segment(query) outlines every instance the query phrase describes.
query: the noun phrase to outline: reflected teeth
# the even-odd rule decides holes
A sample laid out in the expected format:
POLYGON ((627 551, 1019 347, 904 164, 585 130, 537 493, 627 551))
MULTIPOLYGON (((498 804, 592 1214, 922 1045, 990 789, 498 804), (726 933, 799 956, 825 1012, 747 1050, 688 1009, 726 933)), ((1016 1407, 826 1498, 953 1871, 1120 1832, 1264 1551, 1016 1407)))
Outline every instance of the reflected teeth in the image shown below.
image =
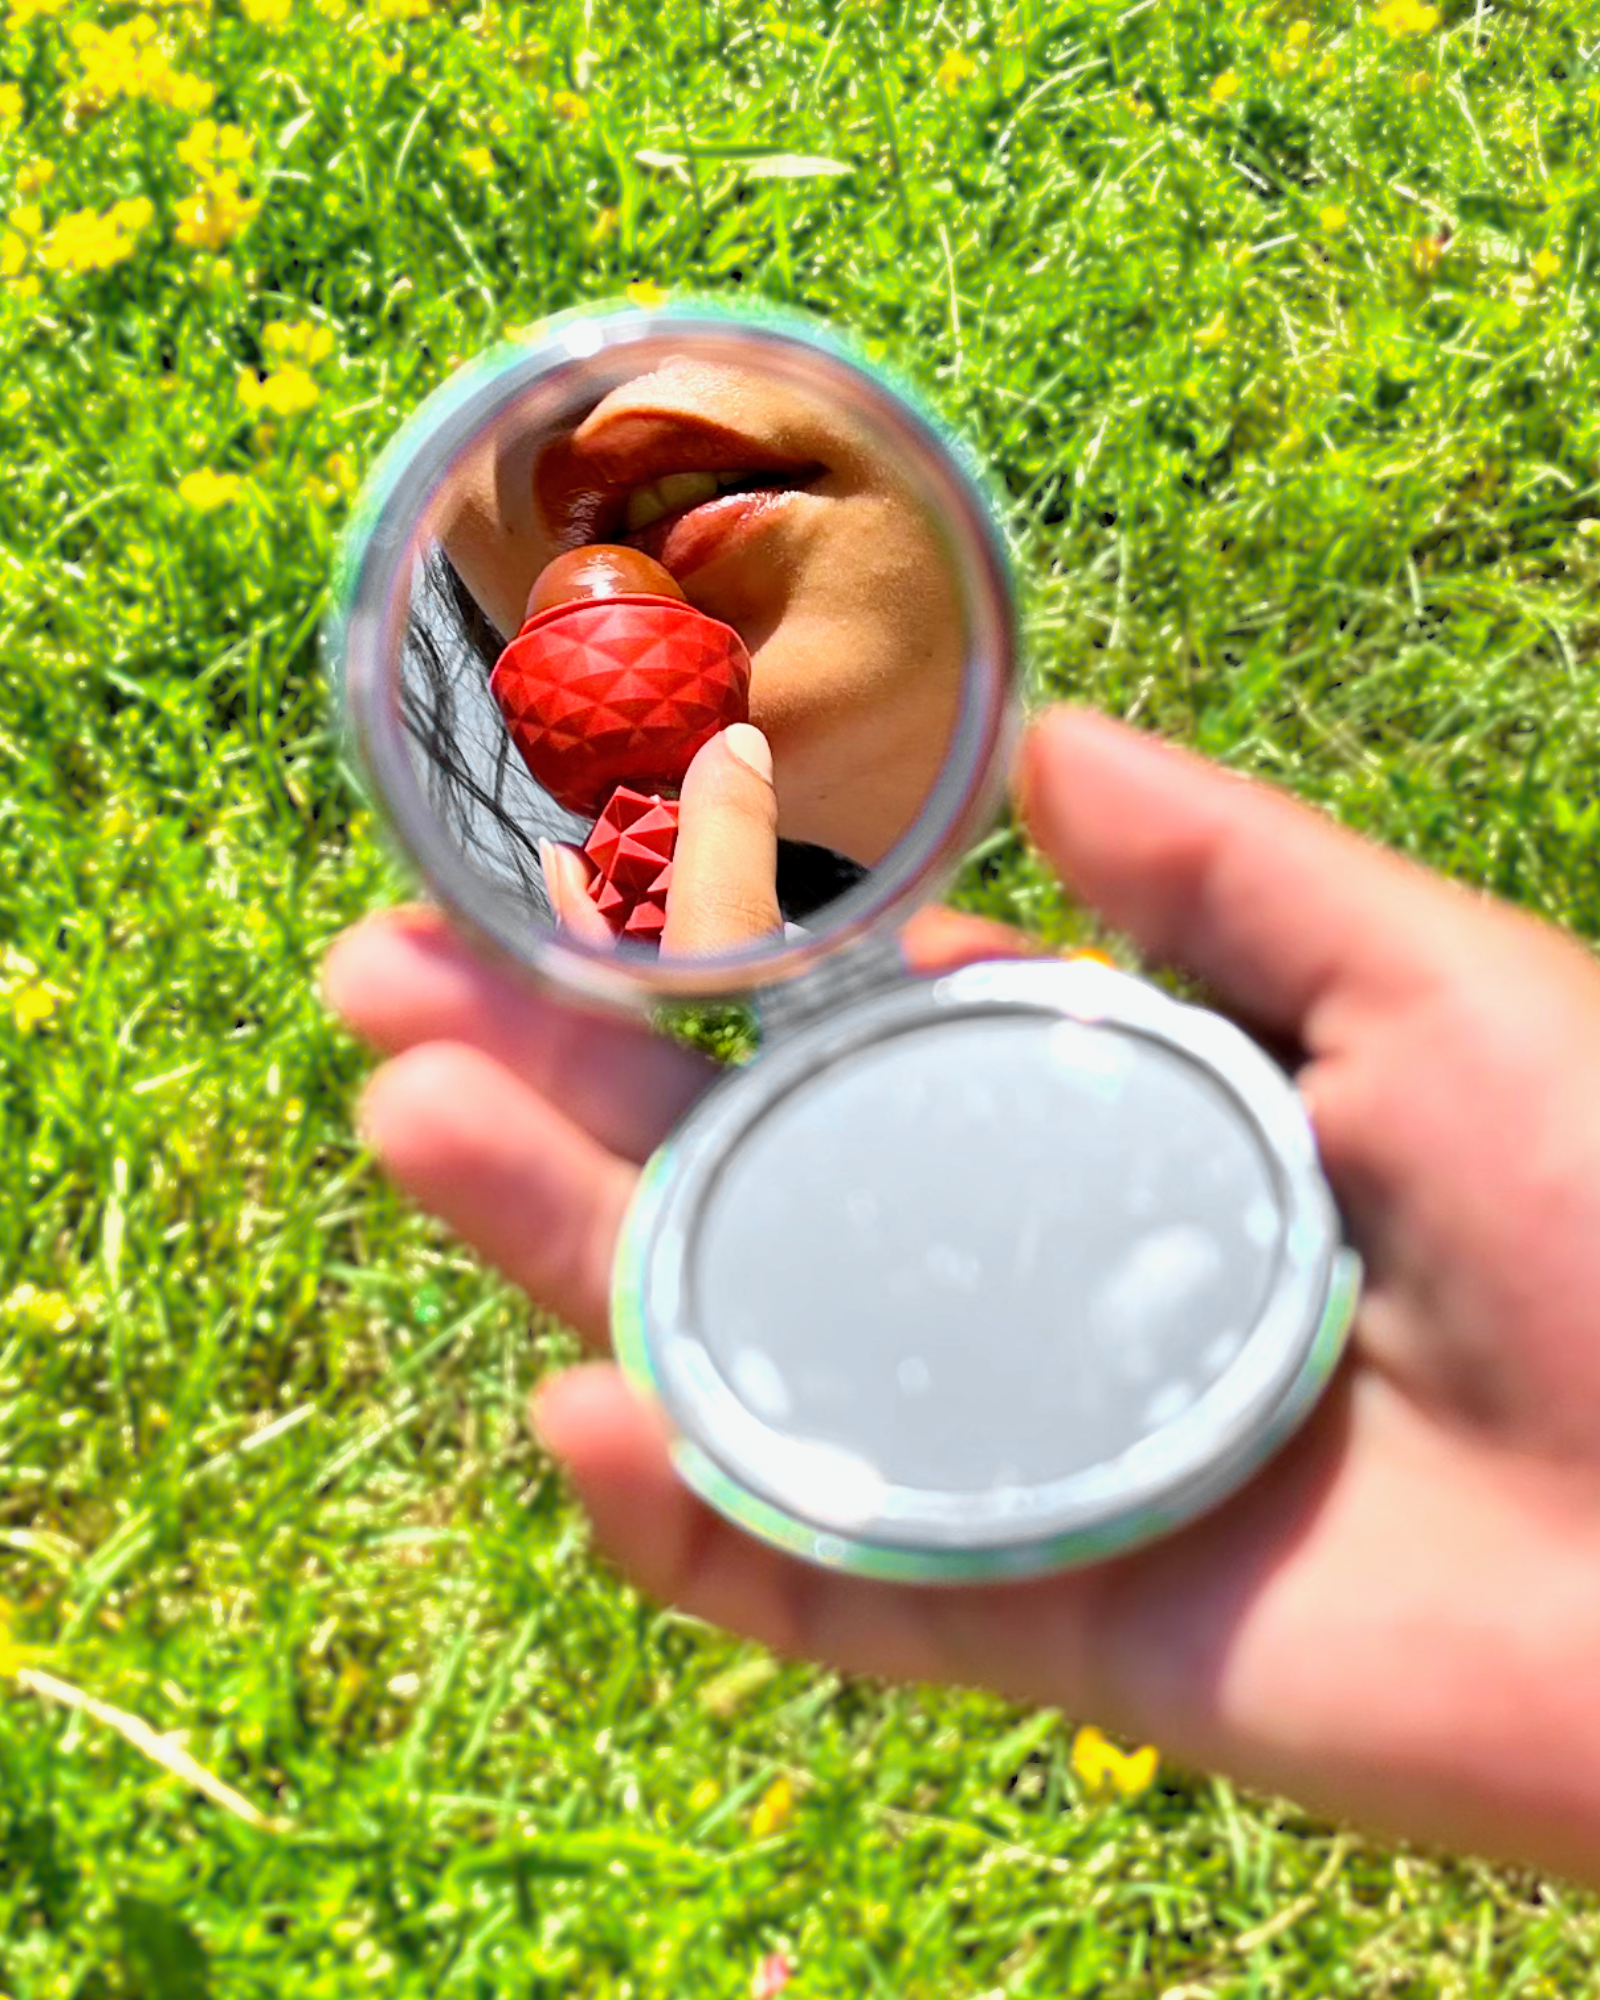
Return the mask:
POLYGON ((671 513, 701 504, 715 497, 719 489, 718 477, 710 472, 684 472, 665 475, 656 481, 633 489, 627 500, 625 516, 627 529, 632 532, 643 530, 671 513))

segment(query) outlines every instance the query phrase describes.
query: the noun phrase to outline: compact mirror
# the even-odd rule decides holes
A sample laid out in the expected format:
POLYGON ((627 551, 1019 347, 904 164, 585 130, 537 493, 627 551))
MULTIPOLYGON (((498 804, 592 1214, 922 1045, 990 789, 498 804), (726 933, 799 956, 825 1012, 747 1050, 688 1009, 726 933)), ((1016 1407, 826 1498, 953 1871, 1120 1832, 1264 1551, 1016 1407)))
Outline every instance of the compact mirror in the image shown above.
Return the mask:
POLYGON ((400 839, 440 897, 505 951, 560 982, 607 994, 726 994, 786 977, 927 893, 991 811, 1016 673, 1012 605, 1000 540, 978 484, 931 419, 880 374, 811 327, 682 308, 572 315, 462 372, 407 427, 380 465, 350 541, 342 649, 348 710, 362 759, 400 839))
POLYGON ((619 1359, 669 1417, 682 1476, 731 1520, 813 1562, 886 1578, 960 1582, 1082 1562, 1166 1532, 1233 1491, 1296 1426, 1333 1370, 1353 1309, 1357 1277, 1293 1082, 1233 1025, 1099 963, 1036 960, 911 979, 892 946, 895 919, 933 890, 991 814, 1016 695, 1012 596, 997 529, 963 455, 906 393, 814 328, 690 309, 572 315, 463 372, 425 407, 382 461, 351 530, 343 613, 332 630, 353 734, 378 801, 436 897, 465 925, 539 976, 613 1003, 756 990, 763 1049, 707 1092, 646 1166, 619 1245, 612 1308, 619 1359))

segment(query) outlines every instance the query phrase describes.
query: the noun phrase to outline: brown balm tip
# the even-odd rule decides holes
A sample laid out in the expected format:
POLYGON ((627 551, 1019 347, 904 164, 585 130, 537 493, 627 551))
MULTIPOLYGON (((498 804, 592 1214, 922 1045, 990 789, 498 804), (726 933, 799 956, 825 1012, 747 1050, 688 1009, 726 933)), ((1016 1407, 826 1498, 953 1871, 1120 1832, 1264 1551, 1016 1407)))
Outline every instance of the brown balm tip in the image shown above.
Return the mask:
POLYGON ((639 551, 624 545, 591 544, 569 551, 550 562, 535 581, 524 615, 529 618, 565 603, 627 595, 651 595, 685 602, 684 593, 674 578, 661 564, 639 551))

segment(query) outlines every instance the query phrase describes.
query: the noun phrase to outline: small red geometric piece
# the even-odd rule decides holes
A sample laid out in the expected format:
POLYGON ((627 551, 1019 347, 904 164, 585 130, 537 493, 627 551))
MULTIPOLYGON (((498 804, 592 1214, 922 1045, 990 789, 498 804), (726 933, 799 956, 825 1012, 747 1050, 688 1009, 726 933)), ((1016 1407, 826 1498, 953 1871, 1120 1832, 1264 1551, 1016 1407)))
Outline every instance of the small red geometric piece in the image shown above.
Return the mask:
POLYGON ((735 630, 677 600, 652 594, 572 600, 533 615, 501 655, 489 683, 514 742, 532 774, 557 803, 572 811, 595 816, 615 788, 623 784, 647 795, 675 793, 694 755, 715 733, 748 717, 750 660, 735 630))
POLYGON ((658 943, 665 923, 667 893, 671 883, 673 850, 678 830, 679 801, 649 796, 624 786, 613 792, 583 848, 598 870, 590 885, 589 894, 616 934, 647 943, 658 943))

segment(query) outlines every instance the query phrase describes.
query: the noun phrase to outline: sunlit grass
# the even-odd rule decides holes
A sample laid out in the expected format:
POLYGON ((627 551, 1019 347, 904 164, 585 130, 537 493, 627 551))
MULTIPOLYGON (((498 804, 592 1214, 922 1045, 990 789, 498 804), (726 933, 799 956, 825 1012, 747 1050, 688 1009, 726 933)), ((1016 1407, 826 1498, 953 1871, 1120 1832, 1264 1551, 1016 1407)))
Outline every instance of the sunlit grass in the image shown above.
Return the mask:
MULTIPOLYGON (((1600 1932, 1591 1902, 1546 1883, 1387 1851, 1172 1771, 1124 1803, 1091 1800, 1071 1772, 1071 1728, 976 1697, 893 1692, 783 1669, 636 1602, 599 1571, 522 1422, 526 1389, 564 1344, 377 1184, 353 1143, 349 1104, 363 1066, 318 1008, 314 966, 335 929, 400 888, 337 769, 315 643, 336 532, 354 483, 395 422, 487 337, 627 284, 761 293, 840 319, 918 379, 993 465, 1016 538, 1038 678, 1284 782, 1386 840, 1600 936, 1595 643, 1600 85, 1581 8, 1236 8, 1051 0, 1004 9, 725 4, 429 10, 421 0, 267 0, 141 15, 13 3, 0 52, 0 770, 5 1212, 0 1219, 0 1582, 16 1653, 165 1730, 291 1831, 268 1836, 207 1805, 116 1737, 9 1685, 0 1704, 0 1991, 14 1995, 742 1995, 775 1953, 806 1996, 1572 1994, 1590 1984, 1600 1932), (751 145, 848 166, 810 180, 751 177, 751 145)), ((1004 836, 966 879, 968 898, 1066 936, 1082 924, 1004 836)))

